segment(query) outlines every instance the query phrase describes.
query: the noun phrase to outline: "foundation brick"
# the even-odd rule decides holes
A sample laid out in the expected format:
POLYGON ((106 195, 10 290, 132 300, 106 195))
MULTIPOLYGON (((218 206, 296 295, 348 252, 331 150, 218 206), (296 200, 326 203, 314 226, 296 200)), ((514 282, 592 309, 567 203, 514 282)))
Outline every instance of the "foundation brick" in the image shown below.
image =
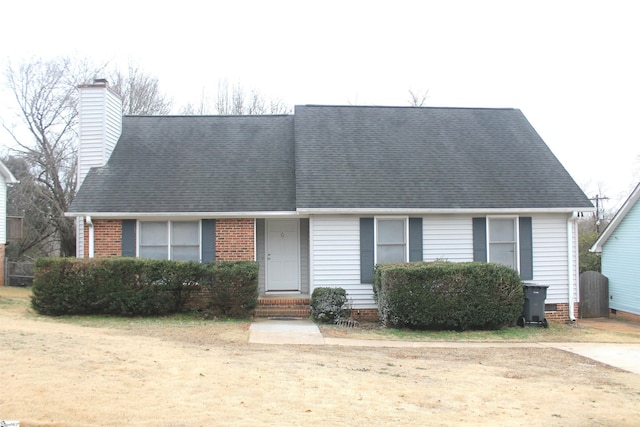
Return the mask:
POLYGON ((610 310, 610 314, 609 317, 615 319, 622 319, 640 323, 640 315, 627 312, 619 310, 610 310))

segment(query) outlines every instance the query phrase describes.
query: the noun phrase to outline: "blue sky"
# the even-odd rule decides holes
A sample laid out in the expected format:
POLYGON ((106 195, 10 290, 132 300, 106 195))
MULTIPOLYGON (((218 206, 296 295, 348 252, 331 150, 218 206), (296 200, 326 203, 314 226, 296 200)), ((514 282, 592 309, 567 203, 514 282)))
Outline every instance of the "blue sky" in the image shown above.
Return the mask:
MULTIPOLYGON (((221 80, 259 90, 267 98, 279 98, 289 104, 314 104, 408 105, 409 91, 430 91, 426 106, 511 107, 520 109, 589 197, 601 192, 610 197, 612 206, 620 203, 640 179, 640 127, 636 123, 640 115, 640 63, 638 56, 640 40, 637 7, 632 1, 368 1, 186 1, 177 2, 121 1, 102 2, 25 0, 4 5, 0 37, 0 66, 33 57, 70 55, 125 65, 130 61, 159 78, 161 88, 174 99, 176 106, 199 101, 202 92, 213 93, 221 80)), ((6 114, 7 94, 0 97, 0 116, 6 114)), ((9 140, 0 133, 0 141, 9 140)))

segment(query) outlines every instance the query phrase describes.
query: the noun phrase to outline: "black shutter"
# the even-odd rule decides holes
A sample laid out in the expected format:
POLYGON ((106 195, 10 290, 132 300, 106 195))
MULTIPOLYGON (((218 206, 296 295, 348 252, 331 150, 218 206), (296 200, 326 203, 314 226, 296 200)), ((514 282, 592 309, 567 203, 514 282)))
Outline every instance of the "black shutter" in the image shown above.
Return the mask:
POLYGON ((520 270, 520 275, 523 280, 533 280, 533 262, 532 239, 532 217, 520 217, 519 220, 520 270))
POLYGON ((374 218, 360 218, 360 244, 361 278, 361 283, 366 284, 373 284, 374 260, 374 218))
POLYGON ((136 257, 136 220, 122 220, 121 253, 123 257, 136 257))
POLYGON ((201 259, 203 263, 215 262, 216 231, 216 219, 204 219, 201 221, 202 235, 201 259))
POLYGON ((423 231, 422 226, 423 220, 421 217, 409 218, 409 262, 419 261, 423 261, 423 231))
POLYGON ((487 247, 486 224, 486 217, 477 217, 472 219, 473 223, 473 260, 477 262, 487 262, 487 247))

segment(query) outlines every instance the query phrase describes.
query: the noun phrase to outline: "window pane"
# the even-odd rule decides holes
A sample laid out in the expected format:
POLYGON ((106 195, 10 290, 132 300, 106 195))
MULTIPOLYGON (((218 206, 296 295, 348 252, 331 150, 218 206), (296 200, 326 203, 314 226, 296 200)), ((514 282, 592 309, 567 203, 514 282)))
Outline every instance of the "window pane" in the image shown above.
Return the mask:
POLYGON ((167 238, 167 222, 140 222, 140 245, 168 245, 167 238))
POLYGON ((198 222, 172 222, 172 245, 199 245, 199 226, 198 222))
POLYGON ((405 262, 405 245, 384 245, 382 246, 378 246, 377 257, 377 263, 392 263, 405 262))
POLYGON ((172 254, 171 259, 174 260, 190 261, 194 261, 198 262, 200 259, 200 253, 199 246, 182 246, 178 247, 172 247, 172 254))
POLYGON ((168 255, 167 250, 167 245, 163 246, 141 246, 139 254, 140 258, 144 258, 157 259, 166 260, 168 255))
POLYGON ((514 243, 494 243, 490 245, 490 262, 505 265, 514 269, 517 267, 516 260, 516 252, 514 243))
POLYGON ((490 233, 490 242, 515 242, 516 239, 515 234, 515 219, 511 218, 505 219, 490 219, 489 227, 490 233))
POLYGON ((404 243, 405 239, 405 221, 400 219, 401 220, 378 220, 378 235, 377 237, 378 243, 404 243))

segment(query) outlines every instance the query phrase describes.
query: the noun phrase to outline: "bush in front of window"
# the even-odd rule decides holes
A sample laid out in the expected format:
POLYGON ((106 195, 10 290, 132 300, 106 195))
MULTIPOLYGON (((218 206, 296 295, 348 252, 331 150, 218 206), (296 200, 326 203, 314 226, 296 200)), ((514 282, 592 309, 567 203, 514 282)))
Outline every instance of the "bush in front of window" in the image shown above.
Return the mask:
POLYGON ((207 308, 207 315, 212 316, 217 316, 237 318, 249 317, 257 305, 258 299, 258 281, 259 267, 257 262, 249 261, 219 261, 214 263, 204 264, 207 271, 206 277, 202 283, 210 291, 210 301, 207 308))
POLYGON ((522 281, 516 271, 506 266, 490 263, 416 262, 418 263, 376 265, 374 277, 374 295, 378 305, 381 321, 388 326, 402 328, 442 330, 499 329, 506 326, 513 325, 521 314, 524 300, 522 281))
POLYGON ((202 264, 194 262, 124 258, 78 259, 73 258, 44 258, 37 261, 34 274, 32 306, 38 313, 48 315, 93 314, 132 316, 154 316, 181 312, 192 291, 200 291, 203 287, 210 290, 210 305, 213 311, 230 317, 243 316, 257 305, 257 263, 241 262, 222 262, 210 264, 202 264))
POLYGON ((314 288, 311 298, 310 306, 313 319, 323 323, 335 323, 339 320, 350 316, 348 301, 345 289, 339 287, 335 288, 325 287, 314 288))

